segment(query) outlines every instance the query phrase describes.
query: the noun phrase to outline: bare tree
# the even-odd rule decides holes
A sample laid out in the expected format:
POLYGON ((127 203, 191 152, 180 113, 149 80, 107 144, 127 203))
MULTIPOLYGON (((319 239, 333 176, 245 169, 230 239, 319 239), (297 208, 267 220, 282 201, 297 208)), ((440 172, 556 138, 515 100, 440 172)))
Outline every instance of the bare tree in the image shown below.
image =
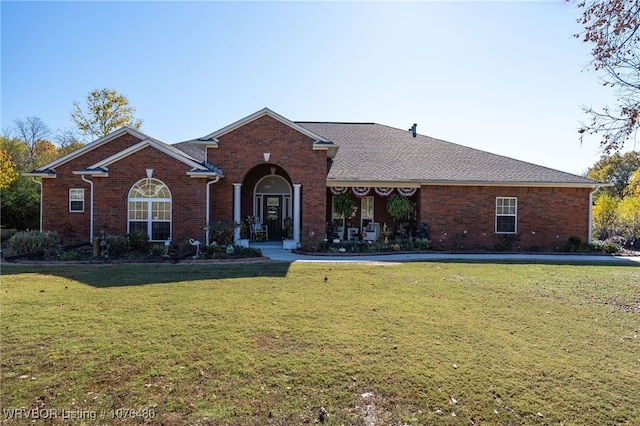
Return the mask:
POLYGON ((576 21, 584 27, 584 31, 574 36, 592 46, 591 52, 592 56, 591 68, 602 75, 603 86, 611 87, 617 95, 617 104, 612 107, 606 106, 599 110, 589 107, 583 107, 584 111, 591 116, 591 121, 582 124, 578 132, 582 135, 599 134, 601 146, 605 152, 620 151, 626 142, 633 137, 640 125, 640 2, 633 0, 587 0, 577 3, 583 14, 576 21))
POLYGON ((38 117, 28 117, 25 119, 18 119, 14 120, 16 136, 26 144, 29 165, 32 166, 36 162, 42 142, 47 140, 51 134, 51 133, 47 125, 38 117))

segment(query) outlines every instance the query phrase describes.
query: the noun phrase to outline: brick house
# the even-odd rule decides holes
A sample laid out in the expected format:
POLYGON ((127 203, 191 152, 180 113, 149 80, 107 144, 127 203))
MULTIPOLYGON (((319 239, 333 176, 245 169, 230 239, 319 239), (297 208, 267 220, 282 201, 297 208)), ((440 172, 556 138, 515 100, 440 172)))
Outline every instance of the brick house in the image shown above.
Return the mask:
POLYGON ((169 145, 129 128, 122 128, 25 175, 42 178, 41 229, 58 231, 65 243, 89 241, 103 231, 113 235, 144 231, 152 241, 162 242, 171 237, 174 243, 186 242, 190 237, 210 242, 209 231, 220 221, 241 222, 252 216, 266 232, 259 236, 270 240, 286 240, 291 247, 312 236, 327 237, 328 224, 342 225, 342 219, 333 211, 334 200, 341 193, 350 193, 356 202, 353 215, 344 221, 345 226, 336 228, 341 238, 379 238, 380 227, 396 227, 386 209, 386 201, 394 192, 406 197, 414 204, 414 214, 407 218, 408 232, 421 222, 428 223, 433 246, 447 248, 460 244, 470 248, 492 247, 506 237, 517 238, 518 246, 551 249, 561 247, 571 235, 588 242, 590 233, 592 194, 603 184, 582 177, 417 134, 415 126, 408 131, 372 123, 293 122, 266 108, 201 138, 169 145))

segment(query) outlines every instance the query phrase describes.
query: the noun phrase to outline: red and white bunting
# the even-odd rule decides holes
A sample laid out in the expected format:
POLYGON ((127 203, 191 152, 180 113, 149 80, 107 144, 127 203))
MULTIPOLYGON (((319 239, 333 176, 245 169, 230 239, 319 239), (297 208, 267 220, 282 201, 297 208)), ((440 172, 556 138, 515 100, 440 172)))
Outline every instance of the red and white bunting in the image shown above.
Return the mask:
POLYGON ((417 191, 417 188, 398 188, 398 193, 406 197, 410 197, 414 195, 417 191))
POLYGON ((388 187, 375 187, 374 189, 375 193, 383 197, 387 197, 391 195, 393 192, 394 188, 388 187))
POLYGON ((333 195, 339 195, 344 193, 348 191, 348 188, 346 187, 331 187, 331 191, 333 195))
POLYGON ((363 197, 369 194, 371 188, 369 187, 353 187, 352 190, 353 194, 357 196, 358 197, 363 197))

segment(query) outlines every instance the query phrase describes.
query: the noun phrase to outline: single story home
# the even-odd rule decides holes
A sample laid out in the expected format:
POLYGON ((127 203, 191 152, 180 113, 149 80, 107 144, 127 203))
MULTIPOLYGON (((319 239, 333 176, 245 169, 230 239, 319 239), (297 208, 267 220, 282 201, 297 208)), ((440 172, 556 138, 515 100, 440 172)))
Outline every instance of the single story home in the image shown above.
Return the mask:
MULTIPOLYGON (((250 222, 252 238, 285 241, 291 248, 310 238, 334 238, 336 229, 340 238, 381 239, 380 228, 397 229, 397 225, 385 208, 391 194, 399 194, 411 201, 415 212, 406 219, 409 235, 422 222, 428 224, 433 247, 491 248, 508 238, 523 247, 560 248, 573 235, 587 242, 590 238, 592 194, 603 184, 586 178, 418 134, 415 125, 407 131, 374 123, 294 122, 266 108, 200 138, 170 145, 125 126, 25 175, 41 179, 41 229, 57 231, 66 244, 89 241, 104 232, 114 236, 142 231, 154 242, 185 242, 192 238, 209 243, 216 223, 232 220, 235 224, 250 222), (334 209, 334 201, 341 193, 349 193, 356 201, 352 215, 344 220, 334 209)), ((234 239, 242 237, 238 229, 234 239)))

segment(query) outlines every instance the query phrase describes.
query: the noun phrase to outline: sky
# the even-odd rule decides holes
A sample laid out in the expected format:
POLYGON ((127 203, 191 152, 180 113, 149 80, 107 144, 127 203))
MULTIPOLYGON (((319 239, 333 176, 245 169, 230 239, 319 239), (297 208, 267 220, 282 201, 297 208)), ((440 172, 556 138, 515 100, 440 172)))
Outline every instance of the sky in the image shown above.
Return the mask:
POLYGON ((581 30, 575 20, 580 15, 574 4, 559 0, 540 1, 480 1, 348 2, 328 1, 232 2, 202 1, 192 2, 138 1, 0 2, 1 30, 1 127, 6 130, 18 119, 34 116, 41 118, 52 131, 75 128, 70 116, 74 101, 83 105, 90 90, 108 88, 126 96, 143 123, 142 132, 169 144, 202 137, 266 107, 292 121, 374 122, 406 130, 416 122, 418 133, 575 174, 582 174, 599 159, 601 152, 595 137, 580 142, 577 131, 581 121, 589 121, 581 106, 601 107, 616 101, 611 90, 602 86, 598 75, 586 68, 590 61, 589 46, 572 36, 581 30))

